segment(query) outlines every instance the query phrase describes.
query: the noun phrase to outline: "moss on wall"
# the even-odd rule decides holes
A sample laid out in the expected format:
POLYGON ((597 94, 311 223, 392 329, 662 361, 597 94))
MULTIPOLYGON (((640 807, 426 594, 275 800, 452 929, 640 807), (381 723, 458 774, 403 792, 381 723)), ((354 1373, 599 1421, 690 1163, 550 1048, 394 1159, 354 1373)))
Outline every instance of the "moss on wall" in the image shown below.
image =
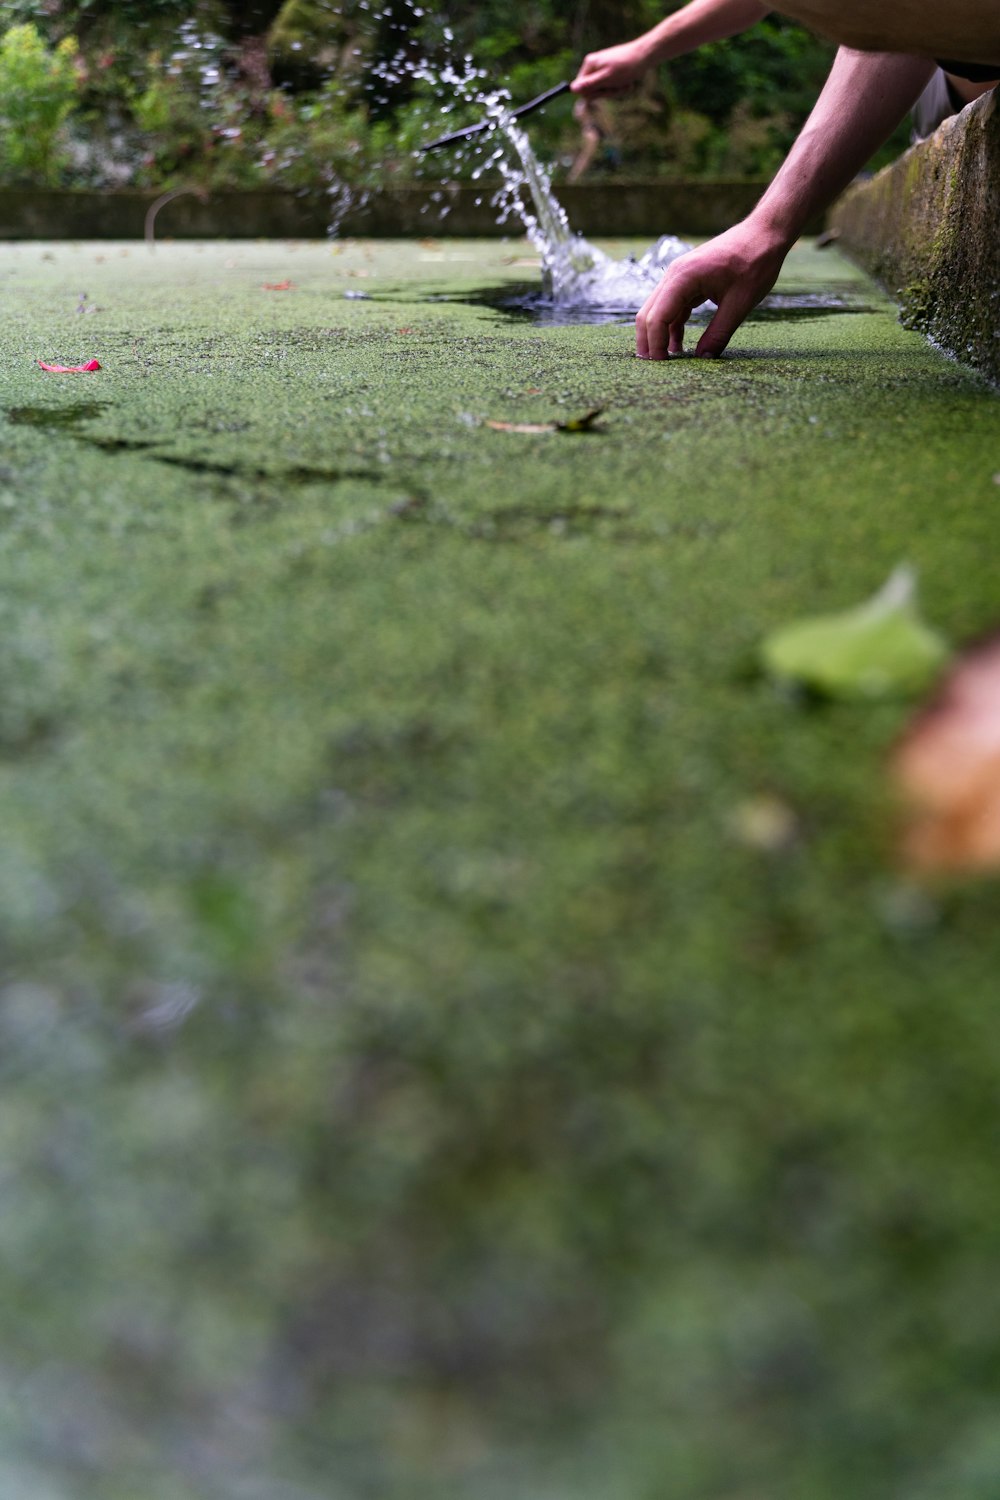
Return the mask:
POLYGON ((845 249, 900 301, 904 323, 925 333, 943 349, 1000 380, 1000 202, 1000 112, 996 90, 945 123, 933 135, 869 181, 854 185, 835 208, 833 217, 845 249))

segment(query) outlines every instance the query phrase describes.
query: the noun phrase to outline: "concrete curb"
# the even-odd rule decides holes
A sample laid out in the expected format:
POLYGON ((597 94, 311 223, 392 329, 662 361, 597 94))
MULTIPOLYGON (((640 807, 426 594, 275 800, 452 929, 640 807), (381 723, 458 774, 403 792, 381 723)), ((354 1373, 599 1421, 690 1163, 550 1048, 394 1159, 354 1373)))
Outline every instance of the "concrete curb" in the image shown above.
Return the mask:
POLYGON ((927 335, 946 351, 1000 382, 1000 90, 992 91, 943 124, 937 131, 869 181, 853 185, 834 208, 830 217, 846 252, 900 301, 903 322, 927 335))

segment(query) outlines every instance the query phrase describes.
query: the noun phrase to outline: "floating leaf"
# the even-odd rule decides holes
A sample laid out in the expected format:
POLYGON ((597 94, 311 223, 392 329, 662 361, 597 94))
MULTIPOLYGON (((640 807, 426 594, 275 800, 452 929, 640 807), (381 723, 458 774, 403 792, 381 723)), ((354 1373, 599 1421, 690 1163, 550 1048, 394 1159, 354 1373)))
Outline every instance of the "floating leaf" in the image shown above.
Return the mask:
POLYGON ((527 434, 537 434, 553 432, 586 433, 601 430, 594 427, 594 422, 603 414, 603 408, 596 408, 577 418, 573 418, 563 422, 552 421, 545 423, 513 423, 487 419, 484 425, 494 430, 508 432, 527 434))
POLYGON ((596 430, 594 424, 603 413, 603 408, 596 408, 587 412, 580 417, 569 419, 568 421, 556 424, 556 430, 571 433, 584 433, 596 430))
POLYGON ((1000 867, 1000 636, 996 636, 967 652, 948 674, 931 703, 918 714, 893 756, 892 770, 899 788, 911 811, 903 843, 904 858, 911 866, 924 870, 980 870, 1000 867))
POLYGON ((74 366, 68 366, 37 361, 39 368, 48 373, 68 374, 87 373, 101 370, 102 367, 98 360, 94 359, 86 363, 74 366))
POLYGON ((801 683, 826 695, 844 697, 876 697, 916 691, 928 684, 949 655, 945 642, 921 620, 916 607, 914 574, 906 567, 896 569, 879 593, 862 605, 844 612, 799 621, 770 633, 761 646, 764 667, 777 678, 801 683))
POLYGON ((558 424, 551 422, 539 424, 525 423, 515 423, 486 419, 484 425, 494 430, 498 431, 528 434, 538 434, 555 432, 558 424))

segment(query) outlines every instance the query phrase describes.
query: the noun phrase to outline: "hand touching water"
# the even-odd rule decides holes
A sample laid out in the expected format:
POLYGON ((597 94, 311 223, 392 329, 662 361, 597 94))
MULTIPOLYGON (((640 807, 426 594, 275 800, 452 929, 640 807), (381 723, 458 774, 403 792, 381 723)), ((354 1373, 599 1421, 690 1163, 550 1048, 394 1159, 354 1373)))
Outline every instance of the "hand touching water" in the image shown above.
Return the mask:
POLYGON ((775 283, 791 244, 785 237, 747 220, 696 250, 691 251, 674 261, 636 318, 637 356, 646 359, 661 359, 684 352, 684 327, 694 308, 711 299, 718 307, 695 349, 699 357, 716 357, 725 349, 736 329, 775 283))
POLYGON ((699 341, 696 354, 714 358, 724 350, 741 322, 773 285, 788 252, 811 219, 835 199, 910 108, 934 71, 934 62, 920 56, 860 52, 841 47, 819 100, 781 169, 750 216, 740 224, 674 262, 637 316, 637 355, 655 360, 683 352, 684 323, 694 307, 709 299, 717 303, 717 311, 699 341))

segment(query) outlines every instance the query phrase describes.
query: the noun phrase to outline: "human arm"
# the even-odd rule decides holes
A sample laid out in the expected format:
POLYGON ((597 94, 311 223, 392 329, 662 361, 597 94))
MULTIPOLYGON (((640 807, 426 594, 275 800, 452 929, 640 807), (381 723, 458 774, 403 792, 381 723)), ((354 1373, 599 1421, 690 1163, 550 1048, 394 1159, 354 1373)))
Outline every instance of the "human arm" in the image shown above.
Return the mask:
POLYGON ((747 30, 768 14, 770 8, 754 0, 692 0, 647 32, 634 40, 587 55, 571 87, 576 93, 589 98, 620 92, 635 83, 651 68, 711 42, 722 40, 747 30))
POLYGON ((697 345, 697 355, 713 357, 721 353, 742 321, 774 284, 786 255, 811 219, 833 201, 891 133, 919 96, 935 67, 929 60, 902 54, 864 53, 841 47, 817 104, 778 174, 748 218, 700 248, 676 260, 636 317, 638 356, 657 360, 683 351, 684 324, 694 308, 711 299, 718 309, 697 345))

